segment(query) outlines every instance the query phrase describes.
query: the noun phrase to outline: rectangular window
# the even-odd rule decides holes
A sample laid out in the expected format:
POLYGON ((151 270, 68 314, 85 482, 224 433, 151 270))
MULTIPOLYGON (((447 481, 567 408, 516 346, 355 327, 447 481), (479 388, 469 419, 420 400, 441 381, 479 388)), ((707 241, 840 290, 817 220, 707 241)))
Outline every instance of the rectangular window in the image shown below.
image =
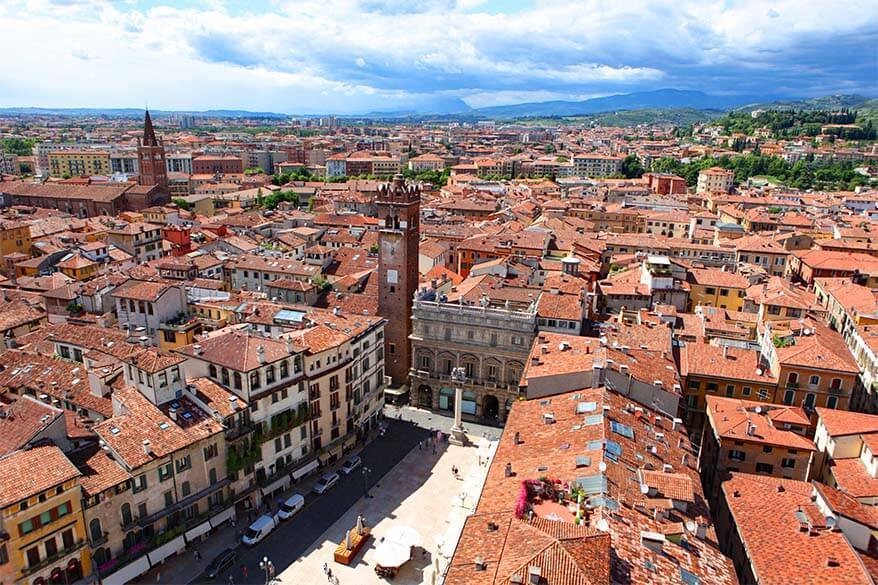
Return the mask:
POLYGON ((57 542, 55 538, 51 538, 45 541, 45 550, 47 558, 56 555, 58 551, 57 546, 57 542))
POLYGON ((282 449, 282 441, 280 437, 277 437, 274 442, 275 450, 276 452, 280 452, 282 449))
POLYGON ((191 468, 191 455, 186 455, 186 456, 176 461, 176 469, 177 473, 180 473, 190 468, 191 468))
POLYGON ((169 463, 159 468, 158 473, 159 477, 159 481, 162 482, 166 481, 173 476, 173 467, 171 463, 169 463))
POLYGON ((38 547, 33 547, 28 549, 26 553, 29 568, 40 563, 40 555, 38 547))
POLYGON ((729 455, 729 459, 736 461, 745 461, 746 457, 745 452, 738 450, 730 450, 729 455))
POLYGON ((795 468, 796 462, 794 458, 784 458, 781 463, 781 467, 784 468, 791 469, 795 468))
POLYGON ((725 395, 728 397, 733 397, 735 388, 734 385, 728 384, 725 389, 725 395))
POLYGON ((759 473, 771 474, 773 471, 773 465, 764 463, 756 463, 756 472, 759 473))
POLYGON ((744 386, 742 389, 742 395, 745 396, 750 396, 752 391, 751 388, 752 387, 744 386))
POLYGON ((166 508, 167 507, 171 507, 174 503, 173 492, 169 490, 164 493, 164 499, 166 508))

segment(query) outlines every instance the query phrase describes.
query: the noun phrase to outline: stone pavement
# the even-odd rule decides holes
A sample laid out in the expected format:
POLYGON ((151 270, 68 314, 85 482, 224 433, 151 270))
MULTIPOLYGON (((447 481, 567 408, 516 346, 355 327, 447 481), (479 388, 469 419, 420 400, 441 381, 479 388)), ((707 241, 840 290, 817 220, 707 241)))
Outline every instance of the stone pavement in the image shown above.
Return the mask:
POLYGON ((421 546, 415 548, 412 559, 404 565, 393 582, 403 585, 433 583, 434 565, 438 565, 438 574, 442 574, 455 547, 466 517, 471 514, 480 494, 488 467, 479 463, 480 456, 492 452, 497 443, 470 436, 476 444, 462 447, 440 443, 435 456, 429 445, 413 450, 379 482, 380 487, 372 489, 372 498, 361 498, 297 560, 278 576, 281 583, 292 585, 310 585, 327 581, 323 571, 324 563, 328 564, 341 585, 387 584, 385 580, 375 574, 374 551, 381 538, 397 525, 415 528, 420 534, 421 546), (358 514, 363 514, 372 530, 372 538, 349 567, 335 563, 332 556, 336 547, 344 538, 345 531, 355 526, 358 514), (456 478, 452 472, 453 465, 460 471, 456 478), (478 448, 479 442, 484 442, 486 446, 478 448))

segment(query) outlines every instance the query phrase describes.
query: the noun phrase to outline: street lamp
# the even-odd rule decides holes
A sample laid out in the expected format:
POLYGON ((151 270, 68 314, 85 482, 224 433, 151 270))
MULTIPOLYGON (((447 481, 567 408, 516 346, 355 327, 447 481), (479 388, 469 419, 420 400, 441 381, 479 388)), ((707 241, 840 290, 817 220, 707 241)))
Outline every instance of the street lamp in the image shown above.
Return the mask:
POLYGON ((363 466, 361 471, 364 483, 365 498, 373 498, 369 493, 368 480, 368 476, 371 472, 371 469, 365 466, 363 466))
POLYGON ((269 585, 270 581, 274 578, 275 568, 273 564, 266 555, 259 563, 260 568, 265 571, 265 585, 269 585))

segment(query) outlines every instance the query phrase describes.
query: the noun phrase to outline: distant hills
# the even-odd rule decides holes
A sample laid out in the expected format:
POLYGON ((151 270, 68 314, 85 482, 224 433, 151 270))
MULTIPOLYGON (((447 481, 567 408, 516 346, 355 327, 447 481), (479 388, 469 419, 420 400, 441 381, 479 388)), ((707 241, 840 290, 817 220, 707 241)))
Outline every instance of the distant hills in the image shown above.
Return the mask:
MULTIPOLYGON (((393 121, 454 120, 519 120, 553 118, 585 117, 598 123, 613 125, 632 123, 668 123, 685 124, 696 120, 713 118, 729 110, 766 108, 778 109, 830 110, 844 108, 866 111, 873 116, 878 110, 878 100, 860 95, 835 95, 795 100, 765 101, 764 97, 750 96, 717 96, 694 90, 658 89, 658 90, 606 96, 578 101, 547 101, 478 108, 471 108, 460 98, 448 96, 423 96, 404 107, 355 115, 339 116, 345 118, 393 121)), ((0 109, 0 114, 14 115, 89 116, 103 116, 113 118, 139 118, 144 111, 136 108, 58 108, 14 107, 0 109)), ((218 109, 203 111, 176 111, 150 110, 156 116, 189 115, 214 118, 282 119, 299 116, 284 113, 218 109)))
POLYGON ((759 100, 752 96, 712 96, 699 91, 668 89, 660 89, 652 91, 620 94, 578 101, 555 101, 528 103, 475 109, 472 113, 494 119, 502 119, 507 118, 572 116, 626 110, 673 108, 692 108, 702 110, 724 110, 759 100))

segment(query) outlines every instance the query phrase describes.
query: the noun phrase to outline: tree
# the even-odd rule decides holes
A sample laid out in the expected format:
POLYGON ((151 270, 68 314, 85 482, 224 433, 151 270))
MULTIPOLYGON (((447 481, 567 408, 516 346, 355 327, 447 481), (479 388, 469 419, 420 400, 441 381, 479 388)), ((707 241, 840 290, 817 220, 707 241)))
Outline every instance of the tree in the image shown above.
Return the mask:
POLYGON ((552 154, 556 152, 555 146, 551 143, 550 143, 545 146, 543 150, 545 154, 552 154))
POLYGON ((621 174, 627 178, 639 178, 644 174, 645 170, 639 157, 634 154, 629 154, 623 161, 621 167, 621 174))
POLYGON ((186 199, 179 197, 172 199, 172 202, 177 205, 181 209, 186 211, 190 211, 192 207, 190 203, 186 199))
POLYGON ((32 154, 32 148, 35 143, 34 139, 29 139, 17 137, 10 137, 6 138, 0 139, 0 150, 10 154, 21 156, 27 156, 32 154))

